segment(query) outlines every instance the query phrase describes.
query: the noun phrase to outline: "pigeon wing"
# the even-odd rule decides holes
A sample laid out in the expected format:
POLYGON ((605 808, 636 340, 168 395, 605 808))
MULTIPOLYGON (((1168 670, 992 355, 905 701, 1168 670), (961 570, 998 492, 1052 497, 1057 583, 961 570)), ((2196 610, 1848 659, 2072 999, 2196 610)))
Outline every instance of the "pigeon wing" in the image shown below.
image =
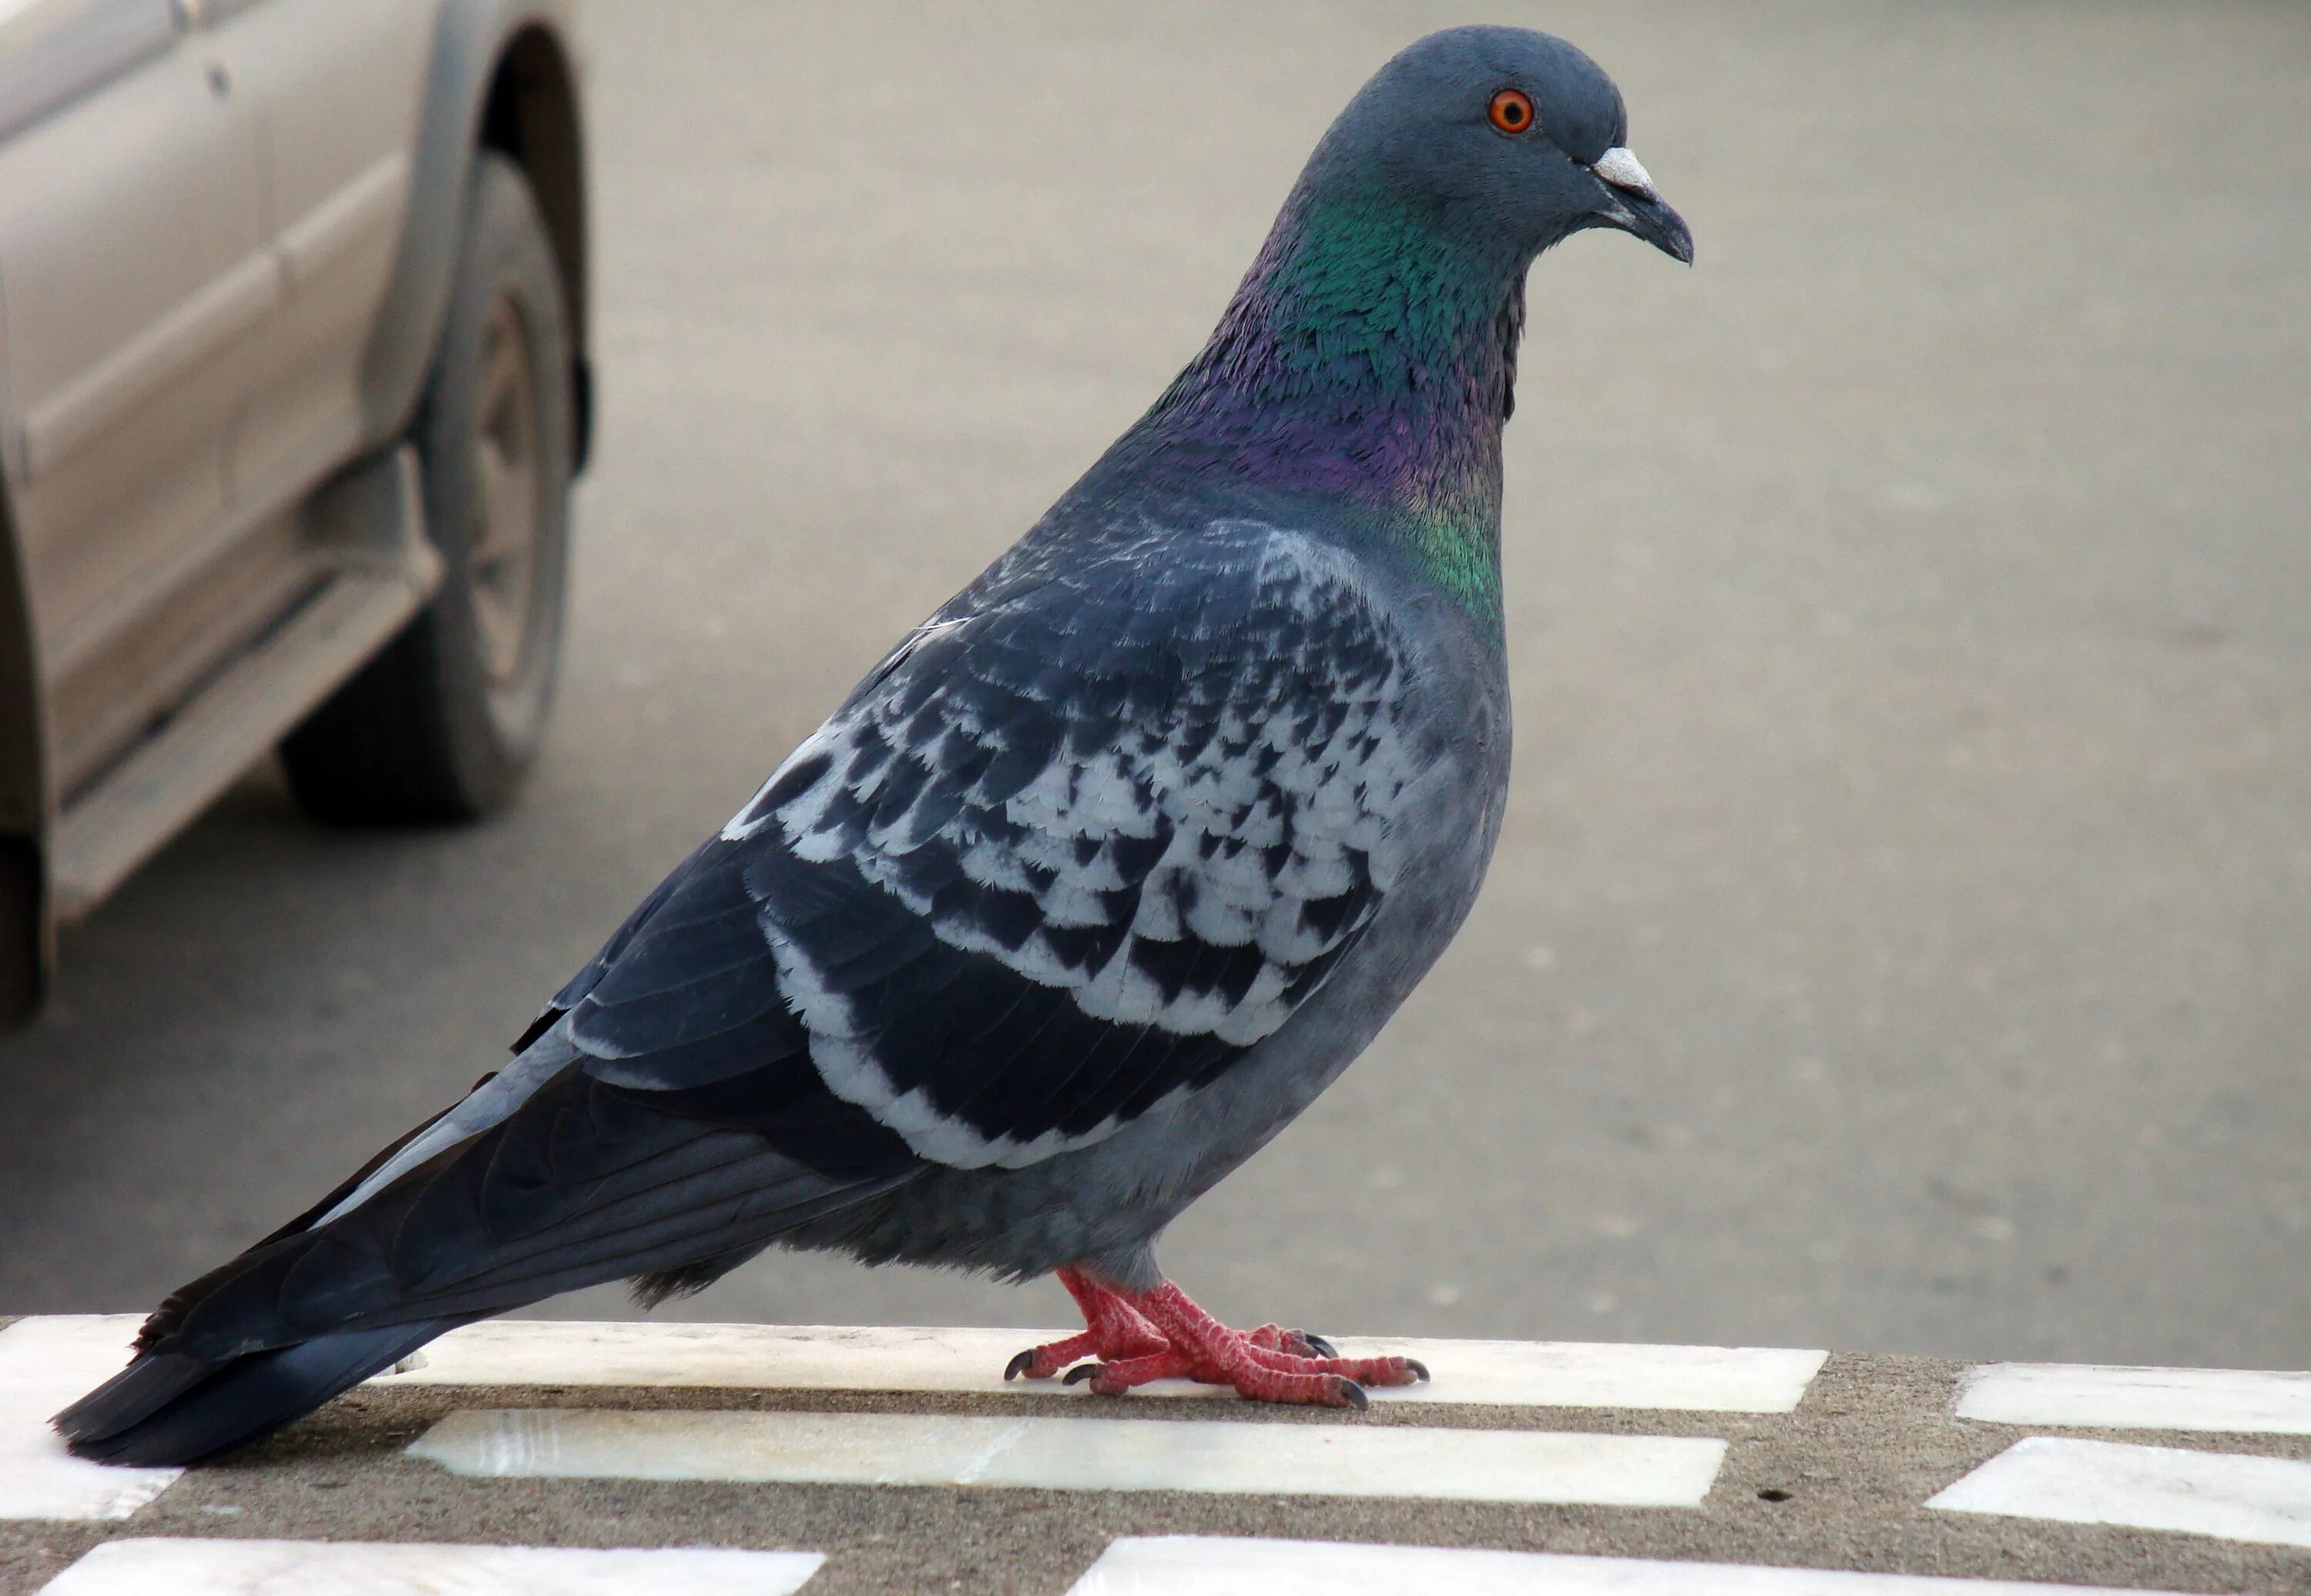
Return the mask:
POLYGON ((1368 925, 1393 879, 1400 846, 1391 827, 1403 789, 1435 755, 1417 733, 1413 675, 1400 638, 1344 563, 1294 534, 1242 527, 1194 539, 1130 545, 972 589, 896 650, 555 1001, 589 1076, 631 1090, 809 1093, 789 1076, 807 1056, 815 1080, 927 1159, 956 1167, 1018 1166, 1103 1138, 1167 1095, 1207 1084, 1286 1021, 1368 925))

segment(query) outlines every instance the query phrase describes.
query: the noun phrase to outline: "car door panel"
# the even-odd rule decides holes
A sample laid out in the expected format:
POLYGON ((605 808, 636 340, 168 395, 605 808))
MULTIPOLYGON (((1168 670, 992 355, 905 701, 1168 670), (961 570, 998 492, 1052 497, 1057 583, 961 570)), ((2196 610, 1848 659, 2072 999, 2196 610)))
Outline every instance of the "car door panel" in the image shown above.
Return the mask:
POLYGON ((280 271, 275 259, 260 255, 248 257, 214 279, 29 410, 22 423, 22 467, 27 479, 39 484, 51 478, 76 453, 128 419, 138 407, 242 342, 283 299, 280 271))
POLYGON ((206 24, 231 61, 257 112, 272 228, 290 293, 257 354, 254 381, 231 457, 235 491, 266 496, 304 478, 357 444, 365 420, 359 385, 361 362, 391 273, 406 209, 435 6, 409 0, 244 0, 206 24))
POLYGON ((177 18, 168 4, 56 4, 8 5, 0 19, 0 139, 5 137, 172 46, 177 34, 177 18))
MULTIPOLYGON (((42 675, 54 690, 102 659, 179 580, 190 580, 201 545, 227 518, 226 447, 249 379, 255 338, 286 295, 278 256, 266 237, 254 118, 205 57, 179 36, 168 0, 33 0, 0 24, 0 105, 20 107, 13 131, 0 136, 0 423, 42 675), (58 59, 74 62, 83 79, 65 97, 29 82, 58 59), (155 19, 172 31, 156 48, 155 19)), ((63 787, 104 754, 61 714, 50 728, 63 787)))

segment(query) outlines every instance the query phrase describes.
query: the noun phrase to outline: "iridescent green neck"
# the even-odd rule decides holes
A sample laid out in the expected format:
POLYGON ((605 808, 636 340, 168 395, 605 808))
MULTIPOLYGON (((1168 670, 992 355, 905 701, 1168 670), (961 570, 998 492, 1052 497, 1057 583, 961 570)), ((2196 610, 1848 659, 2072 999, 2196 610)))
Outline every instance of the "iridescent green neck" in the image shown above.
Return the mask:
POLYGON ((1522 259, 1504 243, 1457 234, 1439 218, 1373 188, 1314 179, 1296 189, 1208 344, 1135 431, 1138 440, 1261 485, 1343 498, 1355 507, 1356 521, 1400 544, 1438 585, 1470 609, 1497 618, 1500 606, 1501 426, 1512 408, 1515 352, 1522 318, 1522 259))

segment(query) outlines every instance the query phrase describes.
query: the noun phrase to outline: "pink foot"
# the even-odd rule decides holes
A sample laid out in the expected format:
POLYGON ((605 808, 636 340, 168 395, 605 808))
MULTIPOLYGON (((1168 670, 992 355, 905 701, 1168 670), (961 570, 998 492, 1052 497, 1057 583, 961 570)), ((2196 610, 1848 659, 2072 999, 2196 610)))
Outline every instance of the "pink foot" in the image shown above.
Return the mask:
POLYGON ((1048 1379, 1081 1359, 1127 1360, 1165 1351, 1169 1342, 1121 1294, 1073 1269, 1062 1267, 1056 1275, 1083 1312, 1087 1328, 1083 1333, 1022 1351, 1006 1366, 1005 1378, 1048 1379))
POLYGON ((1230 1387, 1246 1399, 1282 1403, 1365 1408, 1365 1385, 1401 1386, 1429 1378, 1426 1369, 1415 1360, 1394 1356, 1341 1359, 1321 1339, 1269 1323, 1245 1333, 1221 1325, 1168 1281, 1144 1295, 1126 1295, 1068 1270, 1061 1279, 1086 1309, 1087 1333, 1020 1355, 1013 1369, 1031 1373, 1088 1355, 1102 1360, 1070 1370, 1068 1383, 1089 1380, 1094 1393, 1114 1396, 1156 1379, 1182 1377, 1230 1387), (1101 1318, 1094 1315, 1094 1300, 1111 1324, 1115 1321, 1110 1302, 1129 1314, 1136 1347, 1104 1343, 1101 1318))

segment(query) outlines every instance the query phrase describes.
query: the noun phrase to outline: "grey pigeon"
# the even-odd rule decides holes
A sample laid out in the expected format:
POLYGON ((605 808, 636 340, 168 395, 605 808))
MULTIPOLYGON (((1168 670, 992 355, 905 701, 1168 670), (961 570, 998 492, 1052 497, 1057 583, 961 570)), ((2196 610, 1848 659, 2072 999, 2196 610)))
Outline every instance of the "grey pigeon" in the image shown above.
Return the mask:
POLYGON ((1586 55, 1541 33, 1488 26, 1434 34, 1389 61, 1326 132, 1208 345, 1151 407, 1014 547, 895 647, 737 814, 652 892, 519 1040, 515 1060, 261 1243, 170 1296, 144 1324, 130 1366, 56 1421, 81 1456, 144 1464, 188 1462, 272 1432, 449 1329, 571 1289, 629 1277, 645 1303, 698 1289, 772 1245, 1062 1281, 1085 1312, 1085 1333, 1020 1354, 1012 1375, 1085 1378, 1101 1394, 1182 1374, 1271 1401, 1362 1406, 1363 1388, 1426 1376, 1406 1358, 1343 1359, 1300 1331, 1223 1328, 1159 1273, 1151 1242, 1179 1212, 1273 1137, 1360 1052, 1438 956, 1469 912, 1497 836, 1511 754, 1500 582, 1501 458, 1530 261, 1574 231, 1616 227, 1689 262, 1691 237, 1626 147, 1622 98, 1586 55))

